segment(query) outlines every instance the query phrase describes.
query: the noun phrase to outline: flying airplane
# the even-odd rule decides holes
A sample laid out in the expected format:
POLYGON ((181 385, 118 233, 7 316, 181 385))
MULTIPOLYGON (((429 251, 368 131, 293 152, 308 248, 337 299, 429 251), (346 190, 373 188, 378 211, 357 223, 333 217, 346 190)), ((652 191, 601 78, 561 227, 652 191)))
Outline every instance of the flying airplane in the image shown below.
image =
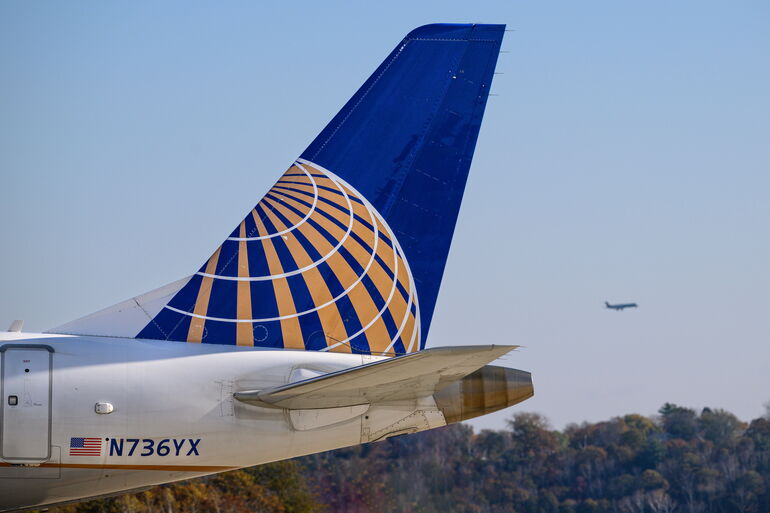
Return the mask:
POLYGON ((0 335, 2 405, 0 423, 0 512, 37 507, 115 493, 428 430, 500 410, 534 396, 531 373, 489 364, 515 349, 516 345, 474 345, 426 348, 426 341, 504 31, 504 25, 440 24, 420 27, 409 33, 196 272, 185 278, 42 333, 24 333, 19 322, 0 335))
POLYGON ((605 301, 606 308, 609 309, 613 309, 617 311, 621 311, 626 308, 636 308, 639 306, 635 303, 629 303, 615 304, 615 305, 608 303, 610 302, 605 301))

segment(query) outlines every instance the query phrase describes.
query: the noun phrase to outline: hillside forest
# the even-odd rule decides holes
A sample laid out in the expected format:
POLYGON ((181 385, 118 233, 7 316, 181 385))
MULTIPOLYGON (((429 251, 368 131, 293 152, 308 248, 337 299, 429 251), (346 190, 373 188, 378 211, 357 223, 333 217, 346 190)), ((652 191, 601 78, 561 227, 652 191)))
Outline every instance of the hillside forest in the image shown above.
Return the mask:
POLYGON ((307 513, 311 512, 372 513, 408 512, 507 513, 770 513, 770 414, 744 423, 726 410, 706 408, 700 411, 667 402, 653 418, 631 414, 596 423, 571 424, 562 430, 554 430, 540 414, 523 412, 513 413, 506 429, 475 432, 470 426, 459 424, 430 431, 163 486, 136 493, 51 508, 50 513, 307 513))

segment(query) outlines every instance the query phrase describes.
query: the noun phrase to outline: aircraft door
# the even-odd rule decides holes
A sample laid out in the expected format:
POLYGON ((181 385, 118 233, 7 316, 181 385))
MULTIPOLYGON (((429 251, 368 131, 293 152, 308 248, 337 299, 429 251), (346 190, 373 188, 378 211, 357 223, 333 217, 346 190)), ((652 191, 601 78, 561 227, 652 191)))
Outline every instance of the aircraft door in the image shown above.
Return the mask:
POLYGON ((2 443, 0 447, 0 458, 11 462, 30 463, 44 461, 50 459, 51 391, 51 379, 52 349, 46 346, 16 345, 7 345, 0 348, 2 359, 2 416, 0 420, 2 427, 2 443))

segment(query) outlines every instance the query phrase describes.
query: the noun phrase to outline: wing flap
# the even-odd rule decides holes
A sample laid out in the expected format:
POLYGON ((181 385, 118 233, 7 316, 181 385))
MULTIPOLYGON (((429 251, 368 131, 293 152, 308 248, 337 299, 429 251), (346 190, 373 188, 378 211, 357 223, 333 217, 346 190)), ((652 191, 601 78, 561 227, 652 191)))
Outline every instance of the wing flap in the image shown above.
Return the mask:
POLYGON ((434 348, 328 374, 318 377, 269 389, 237 392, 234 398, 250 404, 294 410, 305 409, 334 408, 367 404, 408 400, 429 396, 518 347, 513 345, 484 345, 434 348))

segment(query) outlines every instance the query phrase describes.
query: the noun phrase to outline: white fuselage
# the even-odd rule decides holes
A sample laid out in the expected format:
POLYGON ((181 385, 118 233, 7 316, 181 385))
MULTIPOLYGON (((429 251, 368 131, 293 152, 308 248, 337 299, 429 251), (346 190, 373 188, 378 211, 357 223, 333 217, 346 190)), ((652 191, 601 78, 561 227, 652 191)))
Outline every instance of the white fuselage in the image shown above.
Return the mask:
POLYGON ((3 357, 2 420, 0 470, 0 511, 55 503, 138 488, 382 439, 388 436, 437 427, 446 422, 431 398, 385 405, 291 411, 247 405, 233 399, 234 391, 269 388, 374 361, 379 357, 323 352, 260 349, 208 344, 39 334, 1 333, 0 353, 3 357), (14 375, 14 359, 31 366, 25 374, 14 375), (112 413, 96 413, 97 402, 103 409, 112 406, 112 413), (18 404, 10 405, 9 395, 19 396, 18 404), (33 351, 29 360, 23 351, 33 351))

